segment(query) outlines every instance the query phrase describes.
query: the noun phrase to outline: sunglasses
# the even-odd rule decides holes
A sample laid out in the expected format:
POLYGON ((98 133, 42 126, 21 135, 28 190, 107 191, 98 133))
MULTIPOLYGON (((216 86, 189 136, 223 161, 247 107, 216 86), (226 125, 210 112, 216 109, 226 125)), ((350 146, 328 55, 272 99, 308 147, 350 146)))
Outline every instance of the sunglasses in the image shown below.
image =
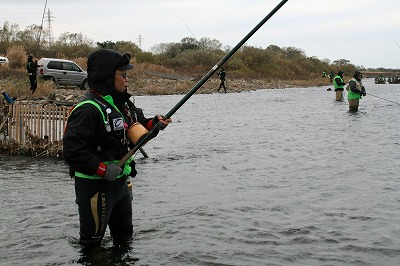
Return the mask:
POLYGON ((127 73, 126 72, 124 73, 117 73, 117 72, 114 74, 117 74, 121 75, 125 80, 127 77, 127 73))

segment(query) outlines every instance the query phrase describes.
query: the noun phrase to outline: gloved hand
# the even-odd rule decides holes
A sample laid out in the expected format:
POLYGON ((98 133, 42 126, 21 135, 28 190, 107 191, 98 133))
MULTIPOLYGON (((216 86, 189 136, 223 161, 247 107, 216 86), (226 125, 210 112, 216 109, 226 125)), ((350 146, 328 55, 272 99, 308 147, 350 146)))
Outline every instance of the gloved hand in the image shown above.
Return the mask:
POLYGON ((116 180, 117 177, 122 171, 123 170, 114 163, 111 163, 107 165, 107 168, 105 173, 103 177, 102 178, 109 181, 113 181, 116 180))
POLYGON ((361 94, 362 96, 366 96, 366 91, 365 90, 361 90, 361 94))
POLYGON ((153 125, 156 125, 157 123, 157 127, 159 130, 163 130, 167 127, 168 123, 172 121, 170 118, 165 120, 166 124, 162 124, 162 122, 158 122, 162 120, 163 120, 164 116, 160 115, 156 115, 153 119, 153 125))

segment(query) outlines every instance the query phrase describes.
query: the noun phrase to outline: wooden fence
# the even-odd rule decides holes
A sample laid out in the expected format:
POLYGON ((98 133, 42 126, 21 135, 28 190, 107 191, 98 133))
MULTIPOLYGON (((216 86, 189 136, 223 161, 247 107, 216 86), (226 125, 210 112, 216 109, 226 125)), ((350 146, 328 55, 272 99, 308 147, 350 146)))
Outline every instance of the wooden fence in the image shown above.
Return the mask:
POLYGON ((67 121, 67 117, 70 107, 71 106, 59 106, 51 104, 23 103, 15 102, 12 106, 12 117, 8 124, 8 138, 20 145, 24 145, 28 142, 32 142, 32 139, 42 140, 49 143, 58 142, 62 140, 64 129, 67 121))
POLYGON ((23 102, 15 102, 4 107, 0 115, 0 151, 5 151, 14 154, 20 154, 31 155, 36 157, 41 156, 51 156, 62 157, 62 139, 67 120, 67 116, 71 106, 61 106, 47 103, 43 104, 39 103, 23 102))

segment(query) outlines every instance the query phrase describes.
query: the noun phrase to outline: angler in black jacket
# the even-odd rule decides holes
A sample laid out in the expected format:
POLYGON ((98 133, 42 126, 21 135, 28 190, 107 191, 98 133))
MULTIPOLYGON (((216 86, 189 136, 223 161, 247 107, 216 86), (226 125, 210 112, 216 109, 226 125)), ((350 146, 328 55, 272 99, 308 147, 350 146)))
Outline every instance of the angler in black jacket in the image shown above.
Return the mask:
POLYGON ((127 93, 127 84, 128 80, 126 70, 132 69, 129 54, 121 54, 111 49, 103 49, 95 52, 89 56, 87 65, 89 90, 82 101, 71 110, 63 139, 63 155, 70 168, 70 174, 75 181, 76 202, 79 208, 80 232, 80 243, 86 245, 98 245, 103 238, 108 224, 114 243, 118 245, 131 239, 133 234, 132 215, 132 204, 127 182, 128 177, 136 175, 134 160, 128 159, 122 167, 118 167, 117 163, 134 145, 130 134, 137 129, 131 125, 140 125, 147 133, 157 124, 158 129, 154 131, 154 138, 159 129, 164 129, 172 119, 163 120, 162 116, 156 116, 152 118, 145 118, 141 110, 134 105, 129 99, 131 95, 127 93))
POLYGON ((34 61, 32 55, 29 55, 27 60, 28 60, 26 67, 29 76, 30 84, 30 89, 32 92, 32 94, 36 91, 37 87, 37 71, 38 67, 43 66, 38 64, 37 60, 34 61))

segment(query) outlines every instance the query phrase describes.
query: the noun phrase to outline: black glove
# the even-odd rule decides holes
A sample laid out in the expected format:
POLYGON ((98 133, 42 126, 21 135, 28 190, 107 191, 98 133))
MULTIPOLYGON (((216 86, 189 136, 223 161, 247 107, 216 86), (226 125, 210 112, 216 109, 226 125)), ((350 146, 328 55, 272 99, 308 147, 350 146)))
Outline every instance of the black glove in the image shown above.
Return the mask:
POLYGON ((366 91, 364 90, 362 90, 361 93, 362 96, 366 96, 366 91))
POLYGON ((158 116, 162 116, 160 117, 164 118, 164 116, 160 115, 157 116, 157 114, 153 119, 153 124, 154 126, 157 125, 157 129, 162 130, 164 130, 166 127, 167 126, 160 123, 159 122, 158 116))
POLYGON ((111 163, 107 165, 107 168, 105 173, 103 177, 102 178, 109 181, 113 181, 116 180, 117 177, 122 171, 123 170, 114 163, 111 163))
POLYGON ((131 177, 135 177, 137 174, 137 172, 135 168, 135 161, 132 160, 130 164, 131 170, 130 174, 128 175, 131 177))

